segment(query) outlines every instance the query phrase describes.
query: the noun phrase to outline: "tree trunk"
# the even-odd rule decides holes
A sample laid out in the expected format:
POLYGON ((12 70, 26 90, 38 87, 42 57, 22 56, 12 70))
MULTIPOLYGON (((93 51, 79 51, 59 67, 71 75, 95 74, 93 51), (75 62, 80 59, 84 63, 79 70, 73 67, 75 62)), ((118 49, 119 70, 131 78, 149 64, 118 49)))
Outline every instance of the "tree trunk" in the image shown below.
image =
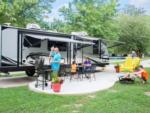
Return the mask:
POLYGON ((142 52, 139 50, 136 51, 137 57, 142 58, 142 52))

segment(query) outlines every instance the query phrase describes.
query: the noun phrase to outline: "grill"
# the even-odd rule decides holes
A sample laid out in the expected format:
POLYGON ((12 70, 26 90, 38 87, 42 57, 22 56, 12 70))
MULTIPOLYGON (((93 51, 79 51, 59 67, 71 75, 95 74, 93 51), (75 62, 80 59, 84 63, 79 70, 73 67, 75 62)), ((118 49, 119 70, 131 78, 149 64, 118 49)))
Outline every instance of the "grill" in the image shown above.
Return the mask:
POLYGON ((47 81, 48 83, 48 76, 50 72, 50 69, 48 67, 44 66, 44 59, 40 58, 38 59, 36 59, 35 62, 35 66, 36 78, 36 82, 35 87, 43 86, 42 87, 43 91, 45 87, 46 86, 48 85, 47 81))

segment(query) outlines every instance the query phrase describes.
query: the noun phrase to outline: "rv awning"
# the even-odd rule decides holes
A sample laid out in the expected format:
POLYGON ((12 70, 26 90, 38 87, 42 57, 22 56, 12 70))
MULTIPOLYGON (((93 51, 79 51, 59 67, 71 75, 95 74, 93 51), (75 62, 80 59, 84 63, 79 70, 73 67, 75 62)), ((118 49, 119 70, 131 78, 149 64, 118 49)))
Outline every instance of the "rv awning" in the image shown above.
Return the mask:
POLYGON ((85 44, 92 45, 95 43, 86 41, 80 41, 67 38, 57 37, 51 36, 37 35, 26 34, 26 36, 27 36, 39 39, 43 40, 47 39, 52 41, 65 42, 69 42, 67 43, 71 42, 69 43, 74 43, 85 44))
POLYGON ((94 41, 95 39, 95 41, 99 40, 99 38, 87 36, 83 36, 73 35, 75 36, 79 39, 86 40, 94 41))

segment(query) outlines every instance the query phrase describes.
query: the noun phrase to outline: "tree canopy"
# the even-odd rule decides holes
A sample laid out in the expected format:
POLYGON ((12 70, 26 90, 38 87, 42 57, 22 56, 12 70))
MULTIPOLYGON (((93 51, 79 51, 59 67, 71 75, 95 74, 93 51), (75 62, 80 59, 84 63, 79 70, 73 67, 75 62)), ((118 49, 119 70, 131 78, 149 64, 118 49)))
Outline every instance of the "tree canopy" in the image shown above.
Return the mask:
POLYGON ((27 23, 38 23, 43 29, 43 27, 47 29, 48 30, 56 30, 60 32, 70 33, 74 31, 78 32, 79 31, 85 31, 91 36, 103 38, 117 41, 118 40, 122 42, 125 42, 125 45, 120 46, 117 50, 127 53, 130 51, 134 50, 137 52, 141 53, 145 52, 149 49, 150 51, 150 47, 148 46, 150 38, 150 16, 146 16, 146 11, 142 8, 136 8, 135 6, 131 5, 127 5, 123 10, 123 12, 119 12, 118 9, 118 0, 71 0, 73 1, 68 4, 68 7, 62 7, 59 11, 61 15, 61 19, 58 18, 54 19, 54 21, 50 23, 44 21, 44 15, 46 14, 50 14, 52 9, 51 4, 56 0, 0 0, 0 24, 7 23, 11 23, 11 25, 22 27, 25 27, 27 23))
POLYGON ((146 15, 145 17, 137 16, 132 16, 122 15, 119 20, 120 22, 120 35, 119 40, 126 43, 124 44, 126 45, 123 45, 119 48, 118 49, 123 52, 127 53, 134 50, 135 51, 140 55, 142 53, 146 52, 147 49, 149 44, 150 38, 150 31, 149 27, 148 22, 146 19, 146 15))
POLYGON ((64 20, 65 25, 64 28, 64 32, 69 32, 69 33, 73 31, 86 31, 89 35, 97 37, 99 37, 107 39, 113 38, 113 39, 118 37, 118 35, 116 21, 115 19, 117 10, 116 11, 117 5, 117 1, 115 0, 73 0, 73 2, 69 3, 69 7, 62 7, 60 10, 61 14, 64 18, 65 22, 64 20))
POLYGON ((51 11, 51 3, 55 0, 0 0, 0 24, 7 23, 5 22, 10 23, 15 26, 20 26, 24 27, 27 23, 37 22, 42 25, 46 22, 43 21, 43 15, 45 12, 46 11, 50 13, 51 11))

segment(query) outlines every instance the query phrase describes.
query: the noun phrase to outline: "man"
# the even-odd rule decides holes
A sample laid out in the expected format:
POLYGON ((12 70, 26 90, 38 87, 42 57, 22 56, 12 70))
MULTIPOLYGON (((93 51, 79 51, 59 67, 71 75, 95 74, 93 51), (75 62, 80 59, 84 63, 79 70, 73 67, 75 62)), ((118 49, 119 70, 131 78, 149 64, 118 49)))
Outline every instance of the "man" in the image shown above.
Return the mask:
POLYGON ((85 61, 84 62, 84 67, 87 68, 91 67, 92 64, 88 57, 87 57, 85 61))
POLYGON ((59 71, 60 67, 61 56, 59 52, 59 49, 57 47, 55 48, 54 49, 55 54, 54 55, 51 63, 51 67, 52 71, 57 72, 59 71))

